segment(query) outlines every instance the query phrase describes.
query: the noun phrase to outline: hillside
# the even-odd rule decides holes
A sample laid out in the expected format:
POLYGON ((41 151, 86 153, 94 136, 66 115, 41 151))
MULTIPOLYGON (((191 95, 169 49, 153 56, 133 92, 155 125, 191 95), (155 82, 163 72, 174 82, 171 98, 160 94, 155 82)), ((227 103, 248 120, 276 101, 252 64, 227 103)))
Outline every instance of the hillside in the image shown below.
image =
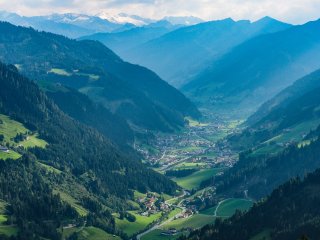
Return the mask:
POLYGON ((200 114, 189 100, 177 90, 169 85, 148 69, 124 62, 110 50, 98 42, 92 41, 77 41, 49 33, 39 32, 29 28, 17 27, 7 23, 0 23, 0 30, 0 59, 7 63, 13 64, 22 72, 31 78, 40 81, 45 81, 51 83, 57 83, 74 88, 87 95, 93 100, 101 104, 115 114, 122 117, 135 129, 143 129, 163 131, 172 131, 184 126, 184 117, 189 115, 197 118, 200 114))
POLYGON ((291 25, 280 22, 270 18, 265 18, 253 23, 246 21, 234 21, 230 19, 202 23, 192 26, 181 28, 154 39, 122 54, 122 57, 130 62, 139 64, 150 68, 171 84, 178 87, 184 85, 194 75, 207 66, 209 60, 218 58, 232 48, 248 39, 261 34, 279 31, 289 28, 291 25))
POLYGON ((263 118, 269 114, 277 109, 284 108, 293 101, 298 98, 310 91, 316 88, 320 87, 320 70, 318 70, 296 81, 290 86, 286 88, 274 97, 265 103, 247 120, 247 124, 252 125, 258 122, 263 118))
POLYGON ((320 72, 317 71, 297 81, 292 85, 284 90, 276 96, 261 106, 259 110, 248 119, 246 129, 240 133, 229 137, 229 142, 236 148, 242 150, 246 150, 249 148, 255 148, 253 154, 261 153, 260 154, 274 153, 283 147, 294 142, 298 143, 302 141, 305 136, 312 130, 318 127, 320 123, 320 114, 319 110, 320 106, 320 72))
POLYGON ((319 219, 319 210, 318 206, 320 202, 319 188, 320 186, 320 171, 319 170, 309 175, 303 180, 296 178, 291 180, 278 188, 264 201, 257 204, 245 214, 236 214, 230 219, 223 221, 217 221, 213 226, 207 226, 202 229, 191 234, 187 239, 198 240, 226 240, 235 239, 239 240, 258 239, 288 240, 297 239, 318 239, 320 230, 319 219))
POLYGON ((124 119, 114 114, 113 114, 101 105, 95 103, 89 99, 89 97, 75 90, 60 85, 58 86, 50 86, 50 88, 45 94, 54 101, 63 112, 67 114, 71 117, 85 124, 97 129, 101 133, 118 145, 124 147, 127 145, 132 145, 134 140, 134 134, 130 127, 124 119))
MULTIPOLYGON (((1 161, 0 177, 5 180, 1 181, 0 198, 13 206, 7 211, 12 225, 17 226, 21 236, 17 239, 38 239, 37 236, 53 239, 60 239, 58 228, 63 224, 75 222, 81 224, 80 216, 87 216, 88 225, 98 227, 110 232, 117 232, 110 210, 118 211, 131 208, 125 200, 133 199, 133 190, 163 192, 171 194, 175 193, 177 185, 163 176, 148 169, 141 163, 124 155, 106 138, 94 129, 86 126, 67 116, 32 82, 20 75, 14 67, 0 64, 0 79, 1 83, 0 96, 0 112, 23 125, 31 131, 37 133, 38 138, 43 140, 47 143, 29 148, 23 148, 7 143, 9 137, 5 136, 2 145, 7 145, 10 151, 17 151, 23 156, 17 160, 11 160, 1 161)), ((20 142, 20 133, 16 139, 20 142)))
POLYGON ((238 107, 239 103, 254 110, 254 109, 284 88, 292 84, 294 80, 298 79, 314 71, 320 67, 319 61, 320 53, 320 20, 316 21, 310 22, 300 26, 295 26, 283 31, 275 33, 262 35, 248 41, 236 47, 217 61, 213 61, 211 66, 193 78, 193 80, 182 88, 189 96, 194 98, 201 102, 212 106, 216 105, 221 106, 229 104, 234 107, 238 107))

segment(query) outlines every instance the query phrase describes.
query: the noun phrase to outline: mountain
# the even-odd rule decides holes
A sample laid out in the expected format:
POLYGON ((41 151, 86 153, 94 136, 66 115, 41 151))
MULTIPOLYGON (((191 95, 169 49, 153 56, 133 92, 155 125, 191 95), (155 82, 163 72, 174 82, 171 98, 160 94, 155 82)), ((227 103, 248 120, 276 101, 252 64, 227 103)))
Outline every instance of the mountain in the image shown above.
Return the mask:
MULTIPOLYGON (((10 239, 61 239, 61 227, 69 224, 85 227, 94 226, 108 232, 122 234, 115 227, 115 223, 111 212, 127 211, 133 207, 126 201, 133 198, 133 191, 137 190, 141 192, 149 191, 164 192, 171 194, 175 193, 177 185, 161 175, 145 167, 141 162, 123 155, 109 140, 93 128, 84 125, 66 115, 39 88, 35 83, 20 75, 15 67, 0 64, 0 80, 1 84, 0 93, 1 132, 4 134, 1 140, 1 145, 7 145, 10 154, 6 161, 0 161, 1 166, 0 171, 1 186, 0 191, 1 207, 6 209, 7 225, 2 226, 17 229, 17 236, 10 239), (24 127, 26 132, 17 132, 14 142, 10 136, 24 127), (28 145, 24 145, 24 141, 29 141, 28 145), (9 123, 14 125, 10 129, 9 123), (10 160, 13 156, 16 160, 10 160)), ((6 155, 1 152, 1 160, 6 155)), ((9 239, 2 236, 1 239, 9 239)))
POLYGON ((167 21, 174 25, 184 25, 186 26, 191 25, 195 25, 203 22, 205 21, 201 19, 196 17, 190 16, 166 16, 168 17, 164 17, 163 20, 167 21))
POLYGON ((93 34, 99 32, 109 32, 129 29, 136 26, 131 24, 126 24, 110 22, 104 19, 100 18, 96 16, 92 16, 81 14, 68 13, 66 14, 54 14, 46 16, 41 16, 27 17, 18 15, 18 14, 1 11, 0 14, 0 20, 9 22, 15 25, 30 27, 34 28, 38 30, 51 32, 63 35, 72 38, 77 38, 86 35, 93 34))
POLYGON ((296 99, 309 92, 315 89, 320 87, 320 69, 296 81, 290 86, 286 88, 274 97, 262 105, 246 122, 251 125, 256 123, 269 114, 277 109, 284 108, 289 104, 296 99))
POLYGON ((298 79, 314 71, 320 67, 319 61, 320 53, 320 20, 317 21, 311 22, 299 26, 295 26, 283 31, 259 36, 244 43, 236 47, 218 60, 213 62, 208 68, 193 78, 193 80, 182 88, 188 95, 198 99, 201 102, 211 103, 211 105, 224 105, 228 104, 232 105, 237 109, 241 103, 254 109, 262 103, 269 99, 284 88, 292 84, 295 79, 298 79))
POLYGON ((215 225, 207 226, 191 234, 188 238, 182 238, 180 239, 201 240, 226 240, 235 239, 239 240, 258 239, 288 240, 295 239, 317 239, 320 231, 319 218, 320 213, 318 206, 320 202, 319 188, 320 186, 320 170, 318 170, 303 179, 297 178, 291 180, 277 188, 267 199, 257 204, 245 214, 237 213, 230 219, 216 221, 215 225))
POLYGON ((166 21, 159 21, 154 23, 140 27, 132 28, 132 29, 120 32, 106 33, 97 33, 92 35, 86 36, 79 38, 82 40, 87 39, 92 40, 96 40, 101 42, 121 56, 125 56, 125 53, 138 46, 151 40, 159 37, 169 32, 179 28, 179 26, 173 26, 170 22, 166 21))
POLYGON ((229 138, 230 142, 235 146, 243 150, 250 148, 256 148, 255 153, 259 152, 266 155, 269 152, 274 153, 279 150, 284 146, 294 142, 301 142, 303 139, 310 131, 315 129, 320 123, 320 71, 318 70, 297 81, 292 85, 282 91, 273 98, 261 106, 259 110, 250 117, 246 123, 247 127, 244 131, 229 138))
POLYGON ((150 24, 156 21, 156 20, 145 18, 135 15, 125 14, 127 13, 112 14, 108 12, 102 12, 96 15, 101 18, 109 21, 113 23, 122 24, 128 24, 126 23, 132 24, 136 26, 141 26, 150 24))
MULTIPOLYGON (((73 89, 65 87, 61 85, 53 85, 45 94, 54 101, 62 111, 80 122, 97 129, 101 133, 110 139, 120 147, 125 147, 128 145, 132 145, 134 141, 134 134, 130 127, 124 119, 117 115, 113 114, 101 105, 95 103, 87 96, 73 89)), ((127 151, 129 149, 122 149, 127 151)))
POLYGON ((36 31, 29 28, 17 27, 7 23, 0 23, 0 32, 0 59, 7 63, 14 64, 27 76, 40 82, 44 81, 50 84, 57 83, 76 89, 85 94, 108 109, 113 113, 123 118, 136 130, 143 130, 172 131, 184 126, 184 117, 189 115, 195 117, 201 116, 199 112, 185 96, 162 80, 156 74, 145 68, 124 62, 108 48, 96 41, 77 41, 49 33, 36 31))
POLYGON ((152 40, 122 54, 122 57, 130 62, 139 64, 148 67, 160 75, 164 79, 175 86, 180 86, 184 84, 201 70, 207 66, 209 60, 217 58, 228 51, 235 46, 255 36, 267 33, 281 31, 292 26, 275 20, 266 18, 259 21, 252 23, 248 21, 234 21, 230 19, 202 23, 195 25, 177 29, 158 38, 152 40))

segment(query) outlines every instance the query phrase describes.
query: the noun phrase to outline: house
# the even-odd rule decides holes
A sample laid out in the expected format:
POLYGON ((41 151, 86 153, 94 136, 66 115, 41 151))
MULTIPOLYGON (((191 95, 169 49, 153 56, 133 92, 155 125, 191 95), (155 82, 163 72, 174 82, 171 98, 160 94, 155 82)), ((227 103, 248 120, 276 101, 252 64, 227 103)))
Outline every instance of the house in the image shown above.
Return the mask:
POLYGON ((0 151, 8 153, 9 151, 10 150, 6 147, 0 145, 0 151))

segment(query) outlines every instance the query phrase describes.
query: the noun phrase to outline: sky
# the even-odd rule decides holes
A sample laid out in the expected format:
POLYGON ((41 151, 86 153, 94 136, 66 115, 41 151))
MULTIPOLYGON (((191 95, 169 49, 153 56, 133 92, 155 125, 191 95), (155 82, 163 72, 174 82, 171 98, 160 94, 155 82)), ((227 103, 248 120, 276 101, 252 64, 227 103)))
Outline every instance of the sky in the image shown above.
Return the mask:
POLYGON ((320 0, 0 0, 0 9, 20 14, 26 16, 45 15, 53 13, 83 13, 91 15, 98 14, 103 11, 113 14, 124 12, 124 13, 133 14, 149 18, 160 19, 165 16, 195 16, 207 20, 213 20, 231 17, 236 20, 244 19, 255 20, 265 16, 269 16, 287 22, 295 24, 301 24, 311 20, 315 20, 320 18, 320 0))

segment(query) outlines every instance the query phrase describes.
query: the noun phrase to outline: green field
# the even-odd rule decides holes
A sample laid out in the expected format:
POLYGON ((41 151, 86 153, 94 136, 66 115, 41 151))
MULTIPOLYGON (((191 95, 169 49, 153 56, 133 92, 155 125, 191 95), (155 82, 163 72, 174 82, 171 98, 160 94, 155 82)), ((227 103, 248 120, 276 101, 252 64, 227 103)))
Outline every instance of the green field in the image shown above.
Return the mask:
POLYGON ((18 153, 11 150, 10 151, 9 153, 8 153, 0 151, 0 159, 4 160, 9 159, 13 159, 15 160, 21 157, 22 156, 18 153))
POLYGON ((214 207, 213 207, 206 209, 202 211, 201 210, 201 214, 210 215, 214 215, 215 213, 216 208, 218 206, 216 206, 214 207))
POLYGON ((92 227, 86 227, 78 233, 78 239, 81 240, 120 240, 121 238, 107 233, 104 231, 98 228, 92 227))
POLYGON ((9 237, 17 235, 18 231, 18 228, 15 226, 7 226, 3 225, 1 226, 0 227, 0 238, 1 240, 1 235, 5 235, 5 236, 9 237))
MULTIPOLYGON (((22 124, 21 123, 11 119, 11 118, 5 115, 0 114, 0 135, 4 135, 4 140, 2 144, 4 145, 7 143, 11 146, 18 147, 16 146, 21 146, 25 148, 33 147, 37 146, 40 147, 44 147, 48 144, 43 140, 38 138, 38 135, 36 134, 31 135, 29 130, 22 124), (28 134, 27 139, 18 143, 16 143, 13 139, 15 138, 17 134, 28 134)), ((13 150, 11 148, 8 153, 0 151, 0 159, 1 159, 5 160, 10 158, 13 159, 17 159, 21 157, 21 155, 13 150)))
POLYGON ((214 168, 212 169, 206 169, 198 171, 194 173, 189 176, 182 178, 174 178, 173 180, 180 186, 188 190, 200 188, 199 187, 202 181, 206 180, 220 172, 224 170, 220 168, 214 168))
POLYGON ((174 236, 167 236, 161 235, 161 232, 164 230, 159 229, 155 229, 157 230, 154 230, 147 234, 142 237, 141 240, 174 240, 181 236, 181 234, 178 234, 174 236))
POLYGON ((5 225, 5 223, 7 220, 7 212, 6 208, 8 205, 7 203, 1 200, 0 201, 0 238, 1 240, 1 235, 5 235, 5 236, 9 237, 17 235, 18 231, 18 229, 16 226, 10 225, 5 225))
POLYGON ((47 142, 41 139, 39 139, 37 134, 33 135, 31 135, 25 140, 19 143, 20 144, 25 148, 31 148, 36 146, 38 147, 45 148, 47 144, 47 142))
POLYGON ((190 162, 185 162, 181 163, 175 166, 173 169, 191 169, 198 168, 206 166, 206 163, 200 163, 194 162, 196 163, 190 162))
POLYGON ((88 213, 88 211, 79 204, 78 201, 71 196, 66 193, 62 192, 63 191, 58 191, 54 190, 55 195, 56 194, 59 194, 62 200, 62 201, 66 202, 72 206, 79 214, 81 216, 86 216, 88 213))
POLYGON ((122 219, 116 218, 116 226, 124 232, 129 236, 131 236, 146 228, 148 225, 157 220, 161 217, 161 213, 159 213, 152 215, 148 217, 142 216, 133 211, 130 211, 131 215, 132 214, 136 217, 136 221, 134 222, 130 222, 126 219, 120 220, 122 219))
POLYGON ((208 224, 213 224, 216 218, 216 217, 208 215, 202 214, 197 214, 187 218, 183 218, 174 220, 171 222, 166 224, 161 228, 166 229, 174 228, 179 230, 185 228, 193 228, 195 229, 200 228, 208 224))
POLYGON ((227 199, 220 204, 217 210, 217 216, 222 217, 231 217, 236 211, 237 210, 245 211, 251 208, 253 204, 253 202, 249 200, 243 199, 227 199))

